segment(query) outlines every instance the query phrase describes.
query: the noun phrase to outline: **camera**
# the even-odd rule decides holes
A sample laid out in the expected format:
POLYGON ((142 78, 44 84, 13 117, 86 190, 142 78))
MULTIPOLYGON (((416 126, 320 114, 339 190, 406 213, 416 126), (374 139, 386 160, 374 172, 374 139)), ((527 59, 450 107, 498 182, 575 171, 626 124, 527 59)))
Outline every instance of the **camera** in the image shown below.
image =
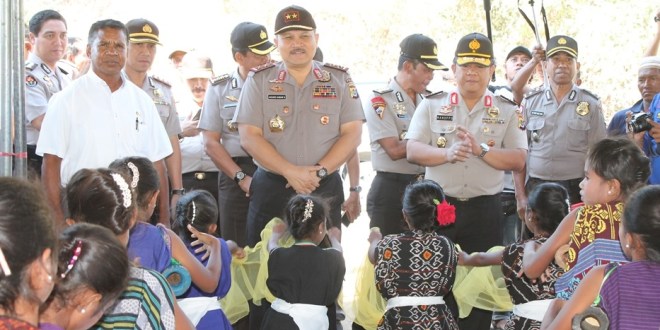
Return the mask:
POLYGON ((637 133, 641 132, 648 131, 653 127, 646 119, 652 119, 648 113, 640 112, 641 113, 634 114, 631 119, 629 123, 629 128, 633 133, 637 133))

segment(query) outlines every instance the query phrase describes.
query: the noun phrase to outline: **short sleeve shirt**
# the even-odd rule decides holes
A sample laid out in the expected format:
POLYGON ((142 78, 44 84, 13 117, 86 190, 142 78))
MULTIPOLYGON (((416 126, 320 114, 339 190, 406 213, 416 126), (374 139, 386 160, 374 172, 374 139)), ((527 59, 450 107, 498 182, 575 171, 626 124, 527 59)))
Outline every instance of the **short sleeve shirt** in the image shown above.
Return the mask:
POLYGON ((294 78, 288 75, 284 62, 280 62, 250 73, 246 81, 239 99, 236 121, 240 124, 245 124, 261 128, 264 136, 286 160, 295 165, 302 166, 314 165, 323 158, 339 138, 341 125, 354 121, 364 121, 364 115, 356 87, 346 69, 333 65, 314 62, 311 70, 302 86, 298 86, 294 78))
POLYGON ((147 76, 141 88, 153 101, 163 124, 168 135, 169 136, 176 136, 182 132, 178 118, 176 107, 176 103, 173 96, 171 86, 152 76, 147 76))

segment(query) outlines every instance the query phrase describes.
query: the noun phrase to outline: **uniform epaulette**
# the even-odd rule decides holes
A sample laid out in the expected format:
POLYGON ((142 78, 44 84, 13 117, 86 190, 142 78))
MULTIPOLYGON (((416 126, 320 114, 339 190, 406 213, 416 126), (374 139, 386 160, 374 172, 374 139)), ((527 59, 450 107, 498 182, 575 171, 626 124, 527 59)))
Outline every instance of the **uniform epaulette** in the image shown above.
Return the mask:
POLYGON ((329 63, 324 63, 324 66, 327 67, 339 70, 345 72, 347 72, 349 68, 338 65, 329 63))
POLYGON ((257 73, 273 67, 277 64, 273 62, 271 62, 252 68, 250 71, 257 73))
POLYGON ((436 91, 438 92, 431 93, 425 96, 425 98, 429 98, 444 94, 446 92, 442 91, 436 91))
POLYGON ((389 93, 393 91, 392 89, 382 88, 384 89, 374 89, 373 92, 379 94, 385 94, 389 93))
POLYGON ((215 86, 225 81, 229 80, 230 76, 231 77, 229 74, 222 74, 222 75, 214 77, 210 79, 210 82, 212 86, 215 86))
POLYGON ((502 95, 497 95, 497 97, 508 103, 513 104, 511 105, 516 105, 518 104, 514 101, 502 95))
POLYGON ((25 69, 29 71, 30 71, 34 70, 37 66, 37 64, 35 63, 30 62, 26 62, 25 65, 25 69))
POLYGON ((588 90, 580 88, 581 91, 590 96, 596 99, 597 100, 601 99, 597 95, 593 93, 588 90))
POLYGON ((57 68, 65 75, 69 75, 70 73, 66 70, 60 67, 57 68))
POLYGON ((152 75, 152 79, 168 87, 171 87, 171 84, 169 82, 158 76, 152 75))
POLYGON ((532 96, 536 95, 543 92, 543 86, 539 86, 539 87, 533 89, 524 95, 524 98, 528 98, 532 96))

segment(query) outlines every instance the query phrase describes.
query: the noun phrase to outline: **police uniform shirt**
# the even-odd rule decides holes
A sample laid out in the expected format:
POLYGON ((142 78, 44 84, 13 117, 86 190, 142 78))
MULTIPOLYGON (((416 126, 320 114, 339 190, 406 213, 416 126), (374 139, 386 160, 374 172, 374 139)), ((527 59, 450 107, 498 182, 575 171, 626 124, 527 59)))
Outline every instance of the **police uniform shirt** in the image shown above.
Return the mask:
POLYGON ((29 56, 25 66, 25 107, 26 139, 27 145, 36 145, 39 135, 39 130, 32 126, 31 122, 36 118, 46 113, 49 99, 56 93, 65 88, 71 81, 70 73, 58 65, 56 70, 51 70, 36 54, 32 53, 29 56))
POLYGON ((168 136, 176 136, 182 132, 178 118, 175 101, 173 97, 170 85, 155 77, 151 76, 147 76, 141 88, 144 92, 145 91, 155 104, 168 136))
POLYGON ((314 61, 310 72, 302 86, 298 86, 294 78, 288 75, 284 62, 280 62, 256 69, 248 76, 239 99, 236 121, 241 124, 247 124, 261 128, 265 139, 272 144, 282 157, 294 165, 305 166, 317 164, 328 152, 340 136, 340 125, 354 121, 364 121, 364 115, 356 88, 345 68, 329 64, 324 64, 314 61))
POLYGON ((525 97, 523 104, 527 121, 526 126, 529 139, 529 148, 527 170, 530 177, 546 180, 569 180, 583 177, 587 151, 593 144, 606 137, 606 129, 600 100, 589 92, 574 85, 572 89, 558 105, 550 86, 548 89, 539 88, 531 92, 525 97))
POLYGON ((112 93, 106 82, 92 71, 89 72, 72 82, 70 86, 51 98, 43 123, 36 154, 41 156, 46 153, 57 156, 62 159, 60 174, 63 187, 75 172, 82 168, 92 168, 107 167, 113 160, 130 156, 143 156, 154 162, 163 159, 172 153, 172 147, 152 100, 122 72, 122 85, 112 93))
POLYGON ((419 174, 424 172, 424 168, 418 165, 410 163, 405 158, 396 160, 392 160, 382 146, 377 141, 384 138, 394 137, 399 140, 404 139, 410 125, 410 121, 415 111, 415 104, 420 104, 423 98, 420 94, 416 94, 416 102, 413 102, 408 95, 393 78, 389 84, 387 89, 374 91, 366 105, 364 110, 370 137, 371 144, 371 161, 374 170, 387 172, 407 174, 419 174))
MULTIPOLYGON (((451 93, 440 92, 427 96, 418 107, 412 119, 410 129, 407 134, 406 138, 416 140, 436 147, 438 140, 446 141, 445 148, 449 148, 457 139, 456 125, 460 125, 465 127, 474 134, 477 143, 485 143, 494 148, 521 149, 527 149, 527 141, 524 133, 519 127, 517 109, 514 103, 487 91, 470 112, 455 88, 451 93)), ((501 192, 503 187, 504 171, 495 169, 476 156, 470 155, 465 162, 447 163, 439 166, 427 167, 425 177, 439 183, 447 195, 457 198, 470 198, 483 195, 493 195, 501 192)))
POLYGON ((210 88, 207 91, 203 105, 203 109, 199 123, 198 128, 209 131, 220 133, 222 144, 231 157, 244 157, 248 156, 247 152, 240 146, 240 140, 236 123, 233 121, 239 98, 244 82, 237 69, 231 74, 225 74, 212 79, 210 88))
MULTIPOLYGON (((182 173, 197 172, 218 172, 218 169, 210 158, 205 152, 203 138, 201 132, 196 135, 191 137, 185 137, 179 140, 180 145, 182 168, 182 173)), ((193 117, 200 109, 199 105, 192 99, 190 99, 186 102, 179 102, 179 111, 186 114, 190 113, 193 117)))

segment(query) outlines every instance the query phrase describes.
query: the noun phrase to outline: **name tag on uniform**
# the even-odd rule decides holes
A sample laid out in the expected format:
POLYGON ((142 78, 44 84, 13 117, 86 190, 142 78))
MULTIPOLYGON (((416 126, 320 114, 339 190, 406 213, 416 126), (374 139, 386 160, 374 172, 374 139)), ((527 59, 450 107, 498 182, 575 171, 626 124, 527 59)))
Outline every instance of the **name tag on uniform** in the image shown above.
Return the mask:
POLYGON ((453 116, 449 115, 438 115, 440 114, 436 115, 436 120, 447 121, 451 121, 453 120, 453 116))
POLYGON ((282 99, 286 99, 286 95, 270 95, 269 93, 268 98, 269 99, 276 99, 280 100, 282 99))
POLYGON ((536 111, 531 111, 531 115, 536 116, 542 116, 540 117, 544 116, 544 112, 536 111))
POLYGON ((482 118, 482 123, 491 124, 503 124, 506 122, 502 119, 496 118, 482 118))

